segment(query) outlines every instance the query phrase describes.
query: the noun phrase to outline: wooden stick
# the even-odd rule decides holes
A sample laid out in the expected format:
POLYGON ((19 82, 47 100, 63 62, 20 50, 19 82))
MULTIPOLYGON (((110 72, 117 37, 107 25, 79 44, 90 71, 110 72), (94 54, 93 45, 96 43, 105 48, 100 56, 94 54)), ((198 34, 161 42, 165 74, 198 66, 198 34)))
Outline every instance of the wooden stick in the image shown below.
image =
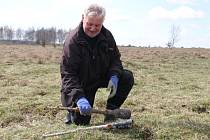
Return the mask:
MULTIPOLYGON (((128 119, 131 117, 131 111, 127 109, 123 109, 107 110, 100 110, 92 108, 91 111, 91 113, 94 113, 106 115, 113 115, 115 118, 128 119)), ((77 107, 78 108, 66 107, 58 106, 56 107, 50 107, 48 108, 52 109, 67 110, 77 112, 79 112, 79 108, 77 107)))
POLYGON ((79 131, 91 130, 100 129, 123 129, 132 128, 133 124, 133 120, 131 119, 126 119, 128 120, 124 120, 116 122, 106 124, 102 125, 87 127, 83 128, 79 128, 72 130, 54 133, 46 134, 45 134, 41 137, 43 138, 58 136, 63 135, 76 132, 79 131))
POLYGON ((45 134, 41 137, 44 138, 50 137, 63 135, 76 132, 79 131, 91 130, 100 129, 107 129, 111 128, 111 125, 110 124, 106 124, 104 125, 94 126, 82 128, 79 128, 72 130, 61 132, 53 133, 49 134, 45 134))
MULTIPOLYGON (((74 108, 70 107, 56 106, 58 107, 49 107, 47 108, 53 109, 66 110, 77 112, 79 112, 79 108, 78 107, 74 108)), ((92 108, 91 110, 91 114, 92 113, 104 114, 104 115, 108 114, 108 111, 106 110, 102 111, 104 110, 100 110, 92 108)))

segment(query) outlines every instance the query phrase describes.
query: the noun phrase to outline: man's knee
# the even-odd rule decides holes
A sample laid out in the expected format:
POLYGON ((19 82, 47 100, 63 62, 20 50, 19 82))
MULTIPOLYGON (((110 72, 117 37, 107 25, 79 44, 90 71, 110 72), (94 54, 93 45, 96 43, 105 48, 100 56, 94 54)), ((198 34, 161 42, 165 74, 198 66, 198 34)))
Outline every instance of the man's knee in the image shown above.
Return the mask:
POLYGON ((134 83, 134 77, 132 72, 128 70, 124 70, 122 74, 122 79, 123 81, 122 82, 127 84, 132 87, 134 83))

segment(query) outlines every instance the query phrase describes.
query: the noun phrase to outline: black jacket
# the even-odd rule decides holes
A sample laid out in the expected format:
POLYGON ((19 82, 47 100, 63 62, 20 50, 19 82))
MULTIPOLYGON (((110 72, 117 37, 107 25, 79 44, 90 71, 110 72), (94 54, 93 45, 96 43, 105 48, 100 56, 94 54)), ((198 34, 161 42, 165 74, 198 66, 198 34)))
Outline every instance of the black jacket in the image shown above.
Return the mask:
POLYGON ((61 77, 62 81, 61 94, 61 101, 64 106, 69 106, 78 99, 86 95, 85 94, 84 91, 99 86, 100 82, 104 80, 108 80, 112 75, 116 75, 120 77, 123 67, 120 58, 120 53, 116 45, 116 43, 110 31, 103 26, 100 33, 94 38, 90 38, 83 32, 82 21, 79 26, 74 30, 70 32, 65 41, 63 50, 63 54, 60 66, 61 77))

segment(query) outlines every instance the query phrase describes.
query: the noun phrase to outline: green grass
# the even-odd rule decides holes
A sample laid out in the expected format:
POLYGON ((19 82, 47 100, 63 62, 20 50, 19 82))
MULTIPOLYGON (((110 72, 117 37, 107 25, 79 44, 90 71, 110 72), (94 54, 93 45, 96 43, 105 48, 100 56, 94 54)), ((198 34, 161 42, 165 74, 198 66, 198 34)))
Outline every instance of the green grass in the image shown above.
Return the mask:
MULTIPOLYGON (((144 48, 120 48, 124 68, 132 70, 135 77, 135 83, 133 88, 125 103, 123 104, 122 108, 129 108, 132 112, 132 117, 134 121, 134 125, 132 129, 120 130, 93 130, 81 132, 77 132, 57 137, 47 138, 54 140, 73 140, 77 139, 84 140, 112 140, 167 139, 180 139, 205 140, 210 139, 210 49, 190 49, 144 48)), ((64 120, 66 113, 65 111, 53 110, 46 107, 51 106, 56 106, 61 105, 60 100, 60 81, 59 64, 62 48, 47 47, 43 48, 39 46, 12 46, 0 45, 0 128, 0 139, 13 140, 26 139, 39 140, 43 134, 55 132, 68 131, 79 127, 75 125, 65 125, 64 120)), ((95 103, 96 108, 104 109, 108 95, 106 89, 100 89, 97 93, 95 103)), ((99 125, 103 122, 103 115, 93 114, 90 126, 99 125)))

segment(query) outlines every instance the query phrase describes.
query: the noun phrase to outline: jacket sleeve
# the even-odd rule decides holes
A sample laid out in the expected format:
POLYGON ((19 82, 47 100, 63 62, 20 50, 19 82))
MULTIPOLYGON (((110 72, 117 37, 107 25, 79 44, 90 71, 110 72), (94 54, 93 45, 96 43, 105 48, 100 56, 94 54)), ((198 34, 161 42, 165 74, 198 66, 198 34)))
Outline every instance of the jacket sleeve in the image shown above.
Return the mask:
POLYGON ((73 102, 75 102, 80 98, 84 96, 84 92, 82 87, 81 86, 79 77, 78 72, 79 74, 79 69, 81 58, 79 48, 75 43, 71 43, 65 42, 64 44, 63 53, 60 66, 61 78, 62 83, 61 88, 61 101, 64 107, 65 106, 69 106, 73 104, 73 102))
POLYGON ((109 70, 109 77, 111 77, 113 75, 117 75, 118 79, 119 78, 122 72, 123 68, 122 63, 120 59, 121 55, 117 46, 114 38, 112 34, 111 33, 110 31, 110 36, 108 40, 109 42, 109 50, 111 53, 111 64, 109 70))

